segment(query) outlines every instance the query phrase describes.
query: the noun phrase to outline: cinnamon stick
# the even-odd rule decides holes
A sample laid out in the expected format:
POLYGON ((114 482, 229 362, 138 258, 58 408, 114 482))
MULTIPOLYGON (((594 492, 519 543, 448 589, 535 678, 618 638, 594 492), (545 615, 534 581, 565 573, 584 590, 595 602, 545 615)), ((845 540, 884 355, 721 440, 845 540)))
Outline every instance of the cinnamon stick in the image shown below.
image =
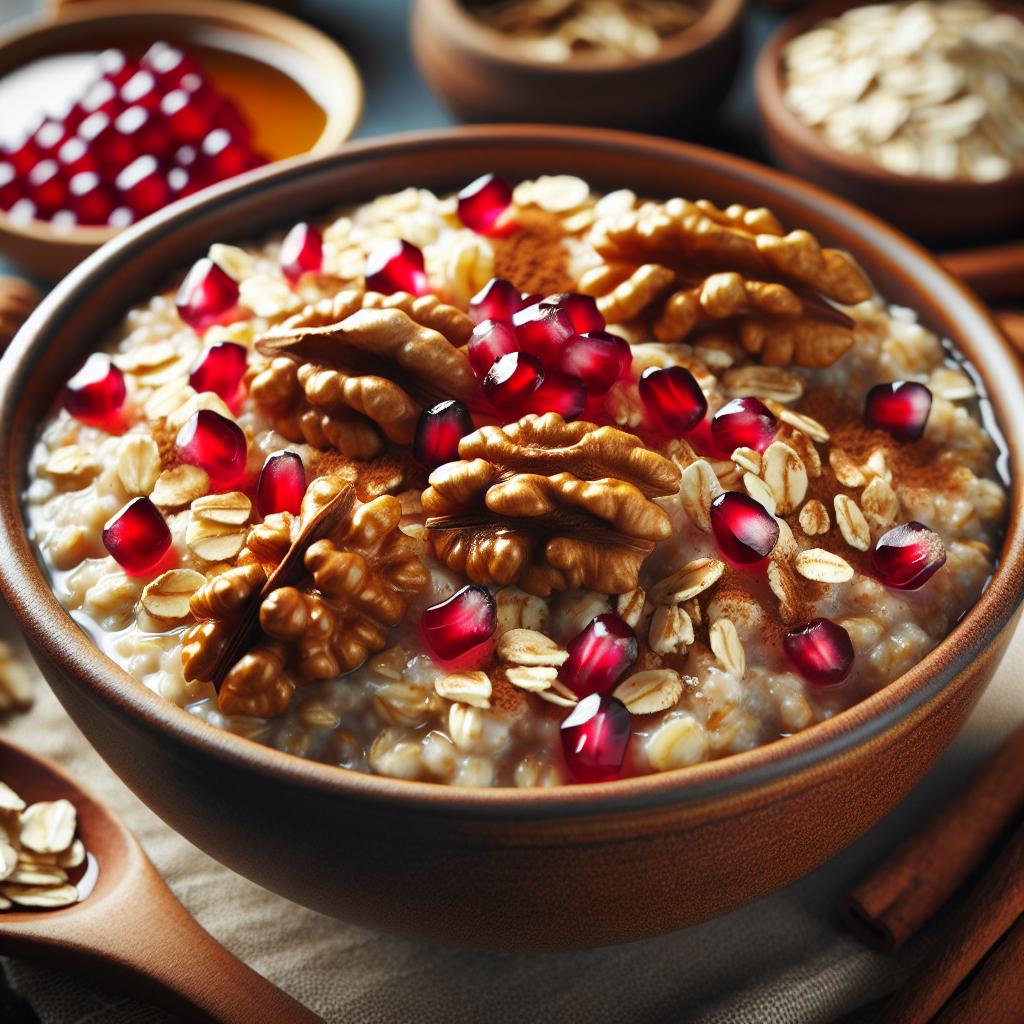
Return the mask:
POLYGON ((1024 804, 1024 723, 1016 729, 974 777, 970 784, 854 889, 840 904, 840 913, 847 926, 870 945, 891 952, 901 947, 952 895, 981 862, 1024 804))
POLYGON ((1020 1024, 1024 1019, 1024 916, 1016 923, 982 965, 979 971, 966 988, 947 1004, 934 1024, 1020 1024))
MULTIPOLYGON (((925 960, 908 982, 883 1009, 878 1018, 878 1024, 925 1024, 932 1019, 986 954, 1024 912, 1024 824, 1018 829, 970 895, 968 901, 950 922, 938 949, 925 960)), ((968 1018, 988 1024, 988 1017, 968 1018)))

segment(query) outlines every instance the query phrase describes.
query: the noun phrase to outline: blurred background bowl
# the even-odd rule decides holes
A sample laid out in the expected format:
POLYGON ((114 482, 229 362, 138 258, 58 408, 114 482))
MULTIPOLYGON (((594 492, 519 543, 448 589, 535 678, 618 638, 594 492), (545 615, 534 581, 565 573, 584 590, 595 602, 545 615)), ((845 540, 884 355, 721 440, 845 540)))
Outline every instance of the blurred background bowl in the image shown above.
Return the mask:
POLYGON ((411 31, 414 54, 423 77, 453 112, 467 121, 529 121, 638 128, 694 119, 707 114, 728 92, 736 71, 740 50, 740 22, 745 0, 709 0, 703 14, 687 29, 666 38, 656 54, 642 58, 596 53, 575 54, 566 61, 552 62, 524 57, 508 34, 495 30, 470 13, 464 0, 414 0, 411 31))
MULTIPOLYGON (((48 20, 24 23, 0 39, 0 79, 41 60, 63 54, 97 52, 112 46, 140 52, 160 39, 197 54, 201 65, 205 54, 214 53, 236 76, 257 71, 264 88, 230 88, 230 80, 215 81, 253 127, 255 142, 272 158, 285 158, 302 152, 323 153, 338 148, 354 131, 362 109, 362 85, 357 70, 345 51, 326 35, 286 14, 237 0, 168 0, 142 5, 126 0, 94 0, 62 6, 48 20), (273 87, 279 87, 283 103, 293 103, 297 93, 309 98, 312 120, 306 124, 309 143, 296 150, 271 132, 288 119, 267 117, 273 87)), ((0 251, 27 273, 43 280, 56 280, 120 230, 105 226, 55 227, 45 220, 17 220, 0 211, 0 251)))

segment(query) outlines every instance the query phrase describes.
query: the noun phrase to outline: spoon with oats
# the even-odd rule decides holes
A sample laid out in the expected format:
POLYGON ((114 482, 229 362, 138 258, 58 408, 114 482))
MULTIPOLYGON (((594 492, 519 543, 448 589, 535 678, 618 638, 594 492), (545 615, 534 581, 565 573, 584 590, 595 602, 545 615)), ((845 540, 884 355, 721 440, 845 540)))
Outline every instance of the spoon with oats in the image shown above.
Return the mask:
POLYGON ((237 959, 202 929, 172 894, 135 839, 112 812, 54 764, 0 740, 0 954, 41 960, 85 973, 120 992, 132 992, 184 1018, 230 1024, 324 1024, 321 1019, 237 959))

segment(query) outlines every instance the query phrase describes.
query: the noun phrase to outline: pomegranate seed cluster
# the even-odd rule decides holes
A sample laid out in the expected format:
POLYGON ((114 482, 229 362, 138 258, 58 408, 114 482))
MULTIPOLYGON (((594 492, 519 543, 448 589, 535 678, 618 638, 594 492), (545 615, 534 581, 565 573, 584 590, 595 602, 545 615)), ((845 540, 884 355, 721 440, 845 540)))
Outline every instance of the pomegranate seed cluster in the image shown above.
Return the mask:
POLYGON ((251 128, 231 100, 219 91, 194 57, 164 42, 156 42, 136 61, 115 48, 97 55, 93 75, 62 118, 45 117, 19 145, 0 149, 0 209, 19 222, 39 218, 65 230, 76 225, 124 227, 174 200, 267 162, 253 145, 251 128))
POLYGON ((908 310, 886 306, 851 259, 765 211, 684 199, 650 202, 626 190, 596 195, 583 179, 556 173, 517 183, 487 173, 447 196, 412 187, 323 219, 288 225, 260 245, 215 244, 180 273, 178 287, 139 306, 71 372, 33 452, 25 501, 31 527, 61 601, 138 681, 203 719, 301 756, 389 776, 468 786, 586 784, 685 767, 779 740, 835 715, 904 674, 942 641, 982 590, 998 555, 1007 488, 996 472, 998 445, 983 428, 976 379, 908 310))

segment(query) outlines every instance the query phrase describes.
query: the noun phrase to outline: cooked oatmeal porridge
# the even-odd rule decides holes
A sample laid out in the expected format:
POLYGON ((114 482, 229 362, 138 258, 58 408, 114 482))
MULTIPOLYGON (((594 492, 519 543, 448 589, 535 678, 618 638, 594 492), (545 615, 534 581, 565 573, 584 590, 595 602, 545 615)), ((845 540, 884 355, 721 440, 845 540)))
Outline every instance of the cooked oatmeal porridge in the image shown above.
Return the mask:
POLYGON ((770 743, 848 708, 919 662, 978 598, 997 558, 1006 497, 972 372, 906 309, 885 304, 852 258, 758 208, 640 199, 627 189, 597 196, 580 178, 547 175, 514 186, 488 175, 451 197, 411 188, 249 246, 214 245, 173 290, 137 306, 73 378, 39 434, 25 497, 31 528, 61 602, 135 680, 204 720, 302 757, 400 778, 476 786, 541 786, 666 771, 770 743))

